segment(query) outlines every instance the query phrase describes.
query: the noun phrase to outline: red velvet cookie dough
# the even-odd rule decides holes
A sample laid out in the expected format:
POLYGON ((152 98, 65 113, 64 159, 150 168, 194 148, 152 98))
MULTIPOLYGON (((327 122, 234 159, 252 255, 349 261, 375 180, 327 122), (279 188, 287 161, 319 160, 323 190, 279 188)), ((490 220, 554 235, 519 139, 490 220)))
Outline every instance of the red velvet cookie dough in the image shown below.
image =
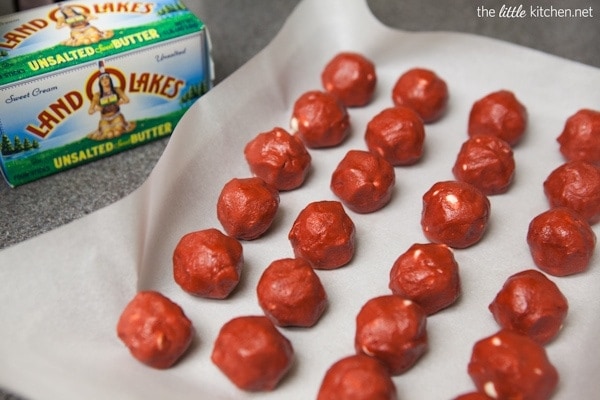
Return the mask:
POLYGON ((556 369, 551 363, 543 346, 527 336, 506 330, 502 330, 495 334, 479 341, 474 345, 470 361, 468 365, 468 372, 479 391, 495 399, 515 399, 546 400, 551 397, 558 383, 558 373, 556 369))
POLYGON ((388 371, 381 362, 374 358, 363 354, 357 354, 342 358, 336 362, 327 370, 322 382, 316 400, 397 400, 396 388, 392 379, 388 371))
POLYGON ((423 206, 421 218, 421 224, 425 237, 435 243, 443 243, 454 248, 465 248, 475 244, 481 239, 486 229, 490 213, 490 203, 486 196, 478 189, 472 185, 464 182, 452 181, 436 182, 423 196, 423 206))
POLYGON ((217 217, 227 234, 237 239, 244 240, 253 240, 263 235, 272 224, 279 206, 279 193, 276 188, 257 177, 251 178, 234 178, 225 184, 219 196, 217 203, 217 217))
POLYGON ((551 207, 557 207, 561 206, 569 208, 580 214, 584 218, 592 225, 600 220, 600 167, 584 161, 568 161, 551 172, 543 184, 544 191, 551 207))
POLYGON ((327 63, 321 74, 321 79, 324 89, 335 96, 347 107, 354 107, 363 106, 369 103, 373 96, 375 90, 377 79, 376 71, 373 62, 366 58, 364 55, 352 52, 341 52, 335 56, 327 63))
POLYGON ((529 225, 527 235, 527 241, 533 260, 538 267, 545 272, 555 276, 565 276, 583 272, 588 268, 596 246, 596 235, 585 219, 571 209, 564 207, 556 207, 540 214, 533 218, 529 225))
POLYGON ((260 133, 245 146, 244 153, 246 159, 252 173, 281 191, 294 189, 300 187, 304 182, 311 166, 311 157, 302 141, 279 126, 269 131, 260 133))
POLYGON ((549 279, 541 272, 534 270, 526 270, 510 276, 489 306, 490 311, 501 328, 511 330, 528 336, 542 345, 551 341, 559 332, 568 313, 568 302, 556 284, 549 279))
POLYGON ((393 166, 381 156, 362 150, 349 150, 337 166, 332 175, 330 186, 335 195, 339 197, 346 206, 357 213, 369 213, 380 209, 390 202, 395 182, 395 172, 393 166))
POLYGON ((517 98, 512 91, 504 90, 500 90, 488 94, 474 103, 469 114, 468 127, 468 133, 470 137, 482 134, 487 134, 496 136, 507 142, 510 146, 514 146, 520 141, 524 134, 526 129, 528 117, 527 111, 525 107, 517 98))
POLYGON ((482 134, 470 138, 462 145, 452 170, 454 175, 457 180, 469 183, 477 187, 486 195, 492 195, 506 192, 513 179, 515 168, 515 162, 512 149, 508 143, 496 136, 487 134, 482 134))
POLYGON ((223 325, 215 341, 211 357, 212 362, 240 389, 248 391, 269 391, 274 389, 292 366, 294 355, 294 351, 291 343, 286 337, 282 335, 268 318, 264 316, 242 316, 233 319, 223 325))
POLYGON ((153 368, 164 369, 171 367, 179 360, 191 344, 195 332, 191 322, 184 313, 181 307, 165 296, 155 291, 141 291, 126 306, 119 319, 117 326, 117 335, 129 349, 132 355, 141 362, 153 368))
POLYGON ((386 366, 392 375, 399 375, 410 369, 427 350, 428 344, 426 325, 426 315, 422 308, 414 302, 396 295, 384 295, 373 298, 366 302, 360 310, 356 318, 355 347, 357 354, 365 354, 376 358, 386 366))
POLYGON ((333 95, 329 93, 321 91, 310 91, 301 95, 294 103, 290 125, 292 133, 298 135, 308 148, 320 148, 333 147, 342 143, 350 133, 350 119, 346 107, 333 95))
POLYGON ((600 166, 600 111, 588 109, 581 109, 567 119, 563 130, 557 139, 560 146, 560 151, 567 161, 572 161, 578 160, 581 161, 586 161, 594 164, 600 166))
POLYGON ((413 68, 402 74, 396 82, 392 90, 392 100, 395 105, 401 105, 409 107, 415 110, 420 116, 425 123, 430 123, 440 119, 446 110, 449 96, 448 88, 446 82, 433 71, 423 68, 413 68))
POLYGON ((397 106, 384 109, 376 115, 368 122, 365 134, 365 141, 367 146, 370 151, 381 156, 394 166, 412 165, 421 159, 423 153, 425 137, 425 131, 424 124, 421 118, 413 109, 403 106, 397 106))
POLYGON ((325 290, 319 278, 308 261, 301 258, 287 258, 273 261, 264 271, 257 285, 257 295, 259 304, 265 313, 276 325, 285 326, 309 327, 314 325, 322 315, 327 305, 327 298, 325 290))
POLYGON ((453 304, 460 295, 460 282, 458 266, 451 249, 443 244, 417 244, 412 245, 409 249, 397 258, 390 271, 389 287, 392 293, 414 301, 422 307, 426 314, 430 315, 453 304))
POLYGON ((183 236, 177 244, 173 254, 173 268, 174 280, 184 291, 197 296, 216 299, 222 299, 227 297, 239 283, 241 271, 244 263, 242 245, 235 239, 224 234, 219 230, 212 228, 199 231, 191 232, 183 236))
POLYGON ((296 257, 306 259, 315 269, 334 269, 346 265, 353 258, 355 247, 355 225, 344 209, 341 203, 337 201, 317 201, 309 204, 300 212, 293 224, 288 236, 296 257))

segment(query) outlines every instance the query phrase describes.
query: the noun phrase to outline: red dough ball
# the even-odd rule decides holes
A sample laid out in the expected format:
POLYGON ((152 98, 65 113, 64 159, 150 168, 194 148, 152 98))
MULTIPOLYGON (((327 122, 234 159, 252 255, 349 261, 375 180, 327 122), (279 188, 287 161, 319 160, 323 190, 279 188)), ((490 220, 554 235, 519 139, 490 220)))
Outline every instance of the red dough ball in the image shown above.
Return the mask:
POLYGON ((479 391, 494 399, 503 400, 515 399, 544 400, 549 399, 553 393, 558 383, 558 374, 556 368, 550 363, 544 347, 527 336, 506 330, 501 331, 479 341, 474 345, 471 358, 468 367, 468 372, 479 391))
POLYGON ((177 362, 189 347, 193 339, 194 329, 191 322, 186 316, 180 306, 158 292, 152 291, 143 291, 138 293, 128 304, 120 316, 117 326, 117 335, 129 349, 132 355, 141 362, 153 368, 162 369, 169 368, 177 362))
POLYGON ((246 145, 244 151, 245 157, 253 174, 261 178, 281 191, 295 189, 303 184, 310 168, 311 162, 311 157, 302 141, 282 128, 276 127, 270 131, 259 134, 246 145))
POLYGON ((478 100, 474 103, 469 114, 468 129, 468 133, 470 137, 482 134, 487 134, 496 136, 504 140, 511 146, 516 145, 521 139, 525 132, 528 117, 526 108, 522 105, 516 97, 513 92, 506 90, 501 90, 489 94, 478 100))
POLYGON ((280 198, 277 189, 258 177, 237 179, 236 177, 225 184, 219 196, 217 203, 217 216, 225 231, 228 235, 241 240, 253 240, 263 235, 272 224, 279 206, 280 198))
POLYGON ((549 210, 538 215, 530 222, 527 235, 527 241, 531 254, 536 265, 545 272, 555 276, 567 276, 585 271, 588 267, 594 252, 596 241, 596 235, 586 220, 569 208, 558 207, 549 210))
POLYGON ((477 392, 473 392, 471 393, 467 393, 454 398, 453 400, 491 400, 491 398, 484 394, 477 392))
POLYGON ((567 119, 563 130, 557 139, 560 146, 560 151, 568 161, 580 160, 589 162, 600 166, 600 111, 585 109, 581 109, 567 119))
POLYGON ((257 295, 259 304, 267 316, 276 324, 280 326, 290 326, 309 327, 314 325, 321 316, 327 306, 327 297, 323 286, 319 278, 308 261, 300 258, 287 258, 273 261, 264 271, 257 285, 257 295))
POLYGON ((506 192, 513 178, 515 169, 515 162, 511 146, 505 141, 494 135, 482 134, 470 138, 462 145, 452 170, 454 175, 457 180, 469 183, 475 186, 487 195, 492 195, 506 192))
POLYGON ((311 203, 300 212, 293 224, 288 236, 296 257, 306 259, 315 269, 334 269, 345 265, 353 258, 355 247, 355 225, 344 209, 341 203, 337 201, 318 201, 311 203))
POLYGON ((365 354, 377 358, 387 367, 391 375, 399 375, 410 369, 427 350, 428 344, 426 325, 426 315, 422 308, 414 302, 396 295, 385 295, 370 299, 363 305, 356 318, 355 348, 358 354, 365 354))
POLYGON ((357 150, 349 150, 332 174, 330 186, 335 195, 339 197, 346 206, 357 213, 368 213, 373 212, 385 206, 390 201, 395 183, 395 172, 393 166, 382 157, 369 151, 357 150))
POLYGON ((460 294, 460 282, 458 266, 451 249, 443 244, 414 244, 404 253, 398 257, 391 268, 389 286, 392 293, 414 301, 422 307, 426 314, 430 315, 454 303, 460 294))
POLYGON ((294 355, 294 351, 291 343, 286 337, 282 335, 268 318, 264 316, 243 316, 234 318, 222 326, 215 341, 211 357, 212 362, 240 389, 248 391, 269 391, 274 389, 292 366, 294 355))
POLYGON ((556 284, 549 279, 541 272, 534 270, 526 270, 510 276, 489 306, 490 311, 501 328, 512 330, 530 337, 540 344, 546 344, 556 336, 561 328, 568 311, 568 302, 556 284))
POLYGON ((397 395, 396 388, 387 369, 375 358, 362 354, 356 354, 341 359, 334 363, 327 371, 322 382, 316 400, 397 400, 397 395))
POLYGON ((600 167, 584 161, 569 161, 552 171, 543 184, 545 194, 552 208, 561 206, 569 208, 580 214, 584 218, 592 225, 600 220, 600 167))
POLYGON ((183 236, 177 244, 173 254, 173 269, 174 279, 184 291, 197 296, 218 299, 226 298, 239 283, 241 271, 244 263, 242 245, 235 239, 224 234, 218 230, 213 228, 189 233, 183 236))
POLYGON ((423 208, 421 218, 421 224, 425 237, 435 243, 443 243, 454 248, 466 248, 478 242, 482 237, 486 229, 490 213, 490 203, 487 197, 478 189, 469 183, 454 181, 442 181, 434 184, 423 196, 423 208))
POLYGON ((447 107, 449 95, 446 82, 442 79, 434 72, 430 70, 422 68, 415 68, 409 70, 400 76, 393 88, 392 93, 392 100, 395 105, 401 105, 409 107, 415 110, 426 124, 440 119, 447 107))
POLYGON ((421 159, 423 152, 425 137, 425 133, 424 124, 421 118, 413 109, 403 106, 397 106, 385 109, 376 115, 368 122, 365 134, 365 139, 367 146, 370 151, 379 155, 386 159, 389 163, 395 166, 402 165, 412 165, 421 159))
POLYGON ((329 93, 320 91, 309 91, 300 96, 294 104, 290 123, 291 131, 299 136, 308 148, 323 148, 336 146, 342 143, 350 133, 350 122, 349 115, 344 105, 333 95, 329 93))
POLYGON ((338 54, 327 63, 321 75, 322 84, 325 90, 335 96, 347 107, 363 106, 369 103, 373 96, 376 87, 377 77, 374 64, 364 56, 360 54, 351 52, 343 52, 338 54))

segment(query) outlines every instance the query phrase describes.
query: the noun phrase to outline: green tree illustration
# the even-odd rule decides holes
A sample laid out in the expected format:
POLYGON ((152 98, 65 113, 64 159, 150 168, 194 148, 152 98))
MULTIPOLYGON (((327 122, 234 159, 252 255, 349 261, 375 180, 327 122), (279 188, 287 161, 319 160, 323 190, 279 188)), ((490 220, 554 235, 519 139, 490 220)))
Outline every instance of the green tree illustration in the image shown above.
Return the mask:
POLYGON ((184 104, 191 101, 195 100, 204 94, 208 91, 207 86, 205 82, 202 82, 196 85, 191 85, 185 93, 183 93, 180 99, 180 103, 184 104))
POLYGON ((24 150, 23 145, 20 138, 17 136, 16 135, 13 141, 13 145, 15 153, 17 152, 21 152, 24 150))
POLYGON ((157 11, 157 15, 164 15, 175 12, 182 11, 187 9, 185 5, 179 1, 175 4, 167 4, 157 11))
POLYGON ((10 139, 7 135, 2 135, 0 147, 1 153, 4 155, 8 155, 14 153, 14 148, 10 139))
POLYGON ((3 134, 0 143, 0 153, 3 155, 9 155, 31 150, 36 149, 40 147, 39 141, 35 140, 36 139, 30 140, 29 138, 25 138, 21 141, 20 137, 15 137, 12 142, 9 137, 5 134, 3 134))

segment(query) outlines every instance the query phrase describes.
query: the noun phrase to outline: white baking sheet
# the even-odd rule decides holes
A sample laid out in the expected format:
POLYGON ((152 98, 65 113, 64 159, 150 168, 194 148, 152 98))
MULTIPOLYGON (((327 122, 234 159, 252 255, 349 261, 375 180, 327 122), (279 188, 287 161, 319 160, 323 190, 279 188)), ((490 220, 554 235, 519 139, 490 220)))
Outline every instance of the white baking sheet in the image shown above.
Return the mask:
MULTIPOLYGON (((307 0, 299 5, 274 41, 255 58, 196 103, 179 124, 155 170, 141 188, 123 200, 61 228, 0 252, 0 339, 0 386, 33 399, 314 399, 324 373, 334 361, 353 352, 354 318, 363 303, 374 296, 388 293, 388 273, 394 260, 413 243, 426 241, 419 226, 422 194, 436 181, 452 179, 451 170, 458 149, 466 137, 466 121, 472 102, 486 94, 502 88, 513 90, 529 110, 530 121, 526 137, 515 150, 517 169, 514 183, 508 194, 491 197, 492 215, 488 232, 477 246, 454 252, 461 269, 463 294, 457 304, 428 318, 430 350, 411 370, 395 379, 400 399, 449 399, 474 387, 466 371, 473 343, 498 329, 486 307, 509 275, 533 266, 525 240, 529 220, 547 208, 541 182, 562 160, 555 141, 567 117, 582 107, 600 108, 600 70, 501 42, 456 33, 411 33, 388 29, 373 18, 364 0, 307 0), (349 212, 357 227, 357 251, 352 263, 336 271, 318 271, 331 300, 328 309, 316 326, 309 329, 282 329, 297 351, 294 367, 274 392, 251 394, 237 390, 210 361, 211 346, 222 324, 235 316, 261 313, 254 289, 262 270, 274 259, 293 256, 286 236, 298 212, 310 201, 335 198, 329 189, 330 172, 349 148, 364 149, 363 132, 370 117, 391 104, 390 91, 399 74, 417 65, 434 70, 447 81, 451 94, 448 113, 440 122, 427 126, 426 155, 418 165, 397 168, 397 187, 390 205, 373 214, 361 215, 349 212), (245 264, 242 282, 230 298, 223 301, 210 301, 186 295, 172 280, 171 257, 176 242, 189 231, 219 226, 214 206, 222 185, 233 177, 250 176, 243 157, 243 145, 258 133, 280 125, 287 128, 293 102, 302 92, 320 87, 320 70, 335 53, 344 50, 360 51, 376 63, 379 81, 375 101, 365 108, 351 109, 352 135, 340 148, 313 150, 313 169, 304 187, 281 195, 281 206, 275 224, 264 238, 244 243, 245 264), (157 289, 180 304, 194 323, 198 334, 190 351, 174 368, 162 372, 136 362, 116 336, 115 325, 124 305, 141 289, 157 289)), ((546 347, 562 378, 554 399, 592 399, 600 389, 597 333, 600 329, 600 271, 597 254, 589 271, 573 277, 553 278, 570 301, 569 315, 561 335, 546 347)))

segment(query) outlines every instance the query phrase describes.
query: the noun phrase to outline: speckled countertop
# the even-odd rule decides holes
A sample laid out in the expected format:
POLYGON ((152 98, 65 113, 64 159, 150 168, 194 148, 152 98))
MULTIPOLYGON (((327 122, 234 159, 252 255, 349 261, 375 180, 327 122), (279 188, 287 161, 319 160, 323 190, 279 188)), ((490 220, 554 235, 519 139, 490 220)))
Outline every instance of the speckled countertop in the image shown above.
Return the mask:
MULTIPOLYGON (((15 188, 10 188, 4 181, 0 181, 0 249, 16 244, 58 227, 117 201, 133 191, 145 181, 168 142, 167 138, 122 153, 15 188)), ((575 18, 544 17, 528 15, 522 19, 485 16, 477 7, 481 2, 473 0, 457 0, 443 6, 436 0, 367 0, 374 14, 385 24, 408 31, 453 31, 471 33, 492 37, 522 45, 600 68, 600 53, 597 40, 600 35, 600 0, 574 0, 568 3, 569 8, 590 9, 591 18, 575 18)), ((276 34, 299 0, 261 0, 255 1, 233 0, 188 0, 187 5, 206 23, 211 35, 217 85, 267 45, 276 34)), ((520 2, 505 2, 520 4, 529 12, 530 8, 545 5, 541 0, 525 0, 520 2)), ((11 12, 11 2, 2 2, 0 14, 11 12)), ((0 399, 18 399, 0 390, 0 399)), ((493 4, 499 10, 502 1, 493 4)), ((600 97, 599 104, 588 106, 600 108, 600 97)))

